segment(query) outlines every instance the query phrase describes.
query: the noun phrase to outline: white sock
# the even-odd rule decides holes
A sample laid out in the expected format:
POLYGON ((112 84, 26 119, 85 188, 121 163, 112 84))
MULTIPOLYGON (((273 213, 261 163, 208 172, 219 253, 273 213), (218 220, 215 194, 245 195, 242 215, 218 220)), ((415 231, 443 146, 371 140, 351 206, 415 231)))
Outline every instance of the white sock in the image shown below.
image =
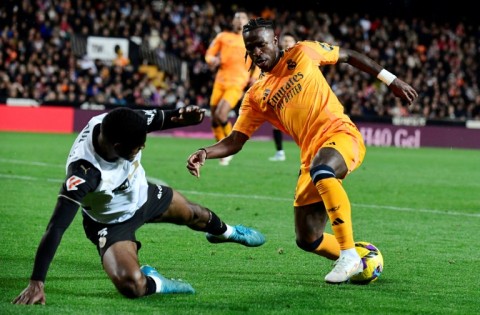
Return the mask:
POLYGON ((155 276, 148 276, 153 279, 156 285, 156 293, 160 293, 162 288, 162 283, 161 279, 155 276))
POLYGON ((226 239, 231 236, 233 232, 233 230, 234 232, 233 227, 229 226, 231 225, 225 224, 227 228, 227 229, 220 237, 224 238, 225 239, 226 239))
POLYGON ((355 258, 360 258, 360 257, 355 248, 350 248, 352 249, 342 250, 340 252, 340 257, 345 256, 355 258))

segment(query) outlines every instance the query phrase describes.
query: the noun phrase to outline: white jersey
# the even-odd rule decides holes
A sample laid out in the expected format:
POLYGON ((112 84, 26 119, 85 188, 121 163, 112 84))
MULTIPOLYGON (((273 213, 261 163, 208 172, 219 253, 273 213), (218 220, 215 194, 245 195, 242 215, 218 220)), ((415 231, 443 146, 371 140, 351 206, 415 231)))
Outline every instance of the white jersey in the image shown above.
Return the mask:
POLYGON ((141 158, 141 151, 137 154, 132 162, 121 158, 114 162, 109 162, 105 160, 95 152, 93 142, 93 130, 95 126, 101 123, 106 114, 93 117, 77 137, 72 147, 67 160, 66 167, 68 174, 68 166, 73 162, 79 160, 85 160, 89 162, 101 172, 101 180, 99 185, 93 192, 89 192, 82 201, 81 206, 83 211, 94 220, 106 224, 119 223, 130 219, 141 206, 146 202, 147 198, 148 185, 145 172, 140 162, 141 158))

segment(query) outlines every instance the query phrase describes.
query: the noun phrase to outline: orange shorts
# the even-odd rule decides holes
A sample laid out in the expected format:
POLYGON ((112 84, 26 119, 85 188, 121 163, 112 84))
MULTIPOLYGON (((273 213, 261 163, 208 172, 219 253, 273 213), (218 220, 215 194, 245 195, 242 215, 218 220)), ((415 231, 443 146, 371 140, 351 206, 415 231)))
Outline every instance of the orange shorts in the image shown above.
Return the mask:
POLYGON ((214 84, 213 89, 210 100, 210 106, 217 106, 221 99, 223 99, 229 103, 231 108, 234 109, 243 96, 244 91, 242 87, 238 86, 231 86, 225 87, 220 84, 214 84))
POLYGON ((322 138, 319 146, 315 146, 313 142, 310 150, 301 153, 302 161, 308 161, 308 163, 302 163, 296 188, 295 195, 294 206, 300 206, 312 204, 321 201, 322 199, 317 189, 313 183, 310 176, 310 164, 313 158, 320 149, 323 148, 330 147, 336 149, 342 156, 348 168, 348 174, 360 166, 364 158, 366 150, 362 135, 354 125, 346 124, 347 130, 334 132, 322 138))

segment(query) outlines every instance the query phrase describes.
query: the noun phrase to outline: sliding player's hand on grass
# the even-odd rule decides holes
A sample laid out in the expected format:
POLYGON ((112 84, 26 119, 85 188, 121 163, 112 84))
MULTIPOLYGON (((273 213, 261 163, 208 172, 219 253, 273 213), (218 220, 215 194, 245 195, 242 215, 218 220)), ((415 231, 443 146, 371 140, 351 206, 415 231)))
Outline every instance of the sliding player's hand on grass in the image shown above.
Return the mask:
POLYGON ((44 305, 46 300, 45 296, 44 287, 44 283, 41 281, 30 280, 29 285, 11 302, 14 304, 36 304, 38 303, 44 305))

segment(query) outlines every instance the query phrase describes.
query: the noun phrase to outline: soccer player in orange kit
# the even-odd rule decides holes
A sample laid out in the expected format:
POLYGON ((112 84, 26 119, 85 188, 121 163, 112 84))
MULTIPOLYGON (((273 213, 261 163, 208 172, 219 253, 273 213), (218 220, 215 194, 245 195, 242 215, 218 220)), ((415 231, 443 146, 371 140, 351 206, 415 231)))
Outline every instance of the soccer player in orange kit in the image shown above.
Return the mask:
MULTIPOLYGON (((232 129, 232 125, 228 117, 231 110, 236 106, 243 96, 245 88, 251 84, 259 76, 259 68, 252 67, 252 62, 249 57, 247 64, 245 61, 246 52, 242 35, 242 28, 248 21, 248 16, 246 12, 241 11, 237 11, 234 16, 231 30, 218 33, 207 49, 205 59, 210 68, 218 70, 216 74, 212 92, 210 99, 211 121, 211 126, 215 139, 219 141, 230 134, 232 129)), ((220 159, 220 165, 228 165, 232 157, 231 156, 220 159)))
POLYGON ((344 108, 322 74, 319 66, 345 62, 377 78, 386 84, 394 95, 411 104, 418 96, 417 92, 409 85, 368 57, 355 51, 326 43, 313 41, 300 41, 291 49, 282 52, 278 46, 278 39, 275 35, 273 21, 259 18, 250 20, 243 28, 244 43, 248 54, 253 61, 262 71, 259 78, 246 93, 242 102, 239 116, 230 135, 213 145, 199 149, 188 157, 187 168, 192 175, 199 177, 201 167, 207 159, 220 158, 234 154, 240 151, 246 142, 263 123, 268 122, 292 137, 300 149, 301 159, 300 171, 294 199, 294 215, 297 246, 302 249, 336 261, 333 268, 325 277, 326 283, 343 283, 348 281, 350 277, 362 271, 361 259, 355 249, 351 213, 350 201, 342 185, 342 180, 362 163, 366 150, 361 133, 347 115, 344 114, 344 108), (329 220, 334 234, 325 233, 326 220, 329 220))

